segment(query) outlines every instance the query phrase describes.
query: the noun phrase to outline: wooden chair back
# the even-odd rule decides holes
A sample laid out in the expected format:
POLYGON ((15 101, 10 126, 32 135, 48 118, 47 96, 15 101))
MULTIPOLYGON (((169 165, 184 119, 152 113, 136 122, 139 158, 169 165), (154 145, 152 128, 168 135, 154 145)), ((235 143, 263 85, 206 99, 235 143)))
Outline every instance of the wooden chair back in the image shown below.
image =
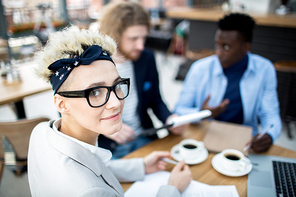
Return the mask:
POLYGON ((296 120, 296 102, 295 104, 296 96, 296 92, 295 94, 296 86, 296 61, 294 60, 280 60, 273 63, 277 72, 277 87, 278 97, 280 105, 280 112, 283 123, 286 124, 288 137, 291 139, 293 138, 291 129, 289 123, 293 121, 295 122, 296 120))
MULTIPOLYGON (((0 122, 0 138, 1 142, 0 142, 2 145, 2 136, 6 136, 6 137, 13 146, 14 151, 16 155, 16 166, 18 166, 20 170, 16 170, 17 175, 21 175, 21 169, 20 167, 27 165, 27 159, 29 143, 30 136, 33 129, 38 123, 46 121, 49 121, 49 119, 44 117, 40 117, 42 118, 28 119, 23 119, 15 121, 9 122, 0 122)), ((0 149, 0 180, 2 173, 5 162, 4 159, 4 150, 1 146, 0 149)))

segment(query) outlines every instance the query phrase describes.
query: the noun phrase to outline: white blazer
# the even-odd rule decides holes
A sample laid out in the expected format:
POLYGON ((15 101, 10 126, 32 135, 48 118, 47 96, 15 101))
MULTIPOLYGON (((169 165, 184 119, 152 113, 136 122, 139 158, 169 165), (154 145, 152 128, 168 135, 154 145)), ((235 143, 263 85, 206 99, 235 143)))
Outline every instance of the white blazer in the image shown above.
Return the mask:
MULTIPOLYGON (((145 168, 143 160, 141 158, 122 160, 113 160, 109 162, 107 166, 102 161, 96 153, 88 150, 81 145, 55 132, 52 127, 53 121, 39 123, 34 129, 31 135, 28 156, 28 176, 30 188, 32 196, 52 197, 79 196, 85 196, 89 197, 94 196, 125 196, 119 181, 130 182, 143 179, 145 175, 145 168)), ((172 186, 162 186, 157 196, 180 196, 178 190, 172 186)))

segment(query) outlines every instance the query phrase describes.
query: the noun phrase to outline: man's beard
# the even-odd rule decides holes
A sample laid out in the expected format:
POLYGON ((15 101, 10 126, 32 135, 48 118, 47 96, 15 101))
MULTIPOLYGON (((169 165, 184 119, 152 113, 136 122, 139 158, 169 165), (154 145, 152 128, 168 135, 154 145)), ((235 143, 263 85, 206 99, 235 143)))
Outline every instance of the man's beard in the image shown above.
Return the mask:
POLYGON ((123 51, 119 45, 118 50, 118 52, 121 52, 119 53, 125 57, 125 58, 130 60, 134 62, 138 60, 140 58, 142 51, 140 51, 138 55, 132 55, 131 53, 123 51))

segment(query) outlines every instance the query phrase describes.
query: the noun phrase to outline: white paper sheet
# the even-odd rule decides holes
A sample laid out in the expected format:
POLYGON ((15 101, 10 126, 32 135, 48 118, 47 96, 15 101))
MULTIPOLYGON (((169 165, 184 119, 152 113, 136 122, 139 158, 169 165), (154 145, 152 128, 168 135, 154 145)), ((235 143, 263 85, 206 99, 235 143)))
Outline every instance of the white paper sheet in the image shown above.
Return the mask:
MULTIPOLYGON (((146 175, 144 181, 136 181, 125 193, 125 197, 155 197, 161 185, 166 185, 169 179, 170 173, 165 171, 158 172, 146 175)), ((188 187, 182 194, 182 197, 239 197, 238 193, 234 185, 220 186, 213 186, 198 182, 193 180, 188 187)))
POLYGON ((173 123, 173 127, 176 127, 185 124, 195 122, 207 117, 211 116, 211 111, 209 110, 204 110, 194 113, 181 116, 178 116, 173 118, 169 120, 169 124, 173 123))

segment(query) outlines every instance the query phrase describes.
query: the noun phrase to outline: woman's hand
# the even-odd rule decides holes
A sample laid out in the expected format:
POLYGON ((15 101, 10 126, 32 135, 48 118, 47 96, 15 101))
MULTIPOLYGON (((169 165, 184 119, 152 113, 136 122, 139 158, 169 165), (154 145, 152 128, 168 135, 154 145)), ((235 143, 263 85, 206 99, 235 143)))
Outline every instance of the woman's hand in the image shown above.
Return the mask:
POLYGON ((145 173, 147 174, 155 172, 162 170, 164 170, 167 164, 167 163, 161 160, 161 158, 166 157, 166 158, 170 158, 170 153, 167 151, 155 151, 153 152, 144 158, 145 169, 145 173))
POLYGON ((180 161, 173 169, 170 176, 168 185, 172 185, 176 187, 180 192, 181 193, 188 187, 192 179, 192 174, 188 165, 185 165, 184 159, 183 161, 180 161))

